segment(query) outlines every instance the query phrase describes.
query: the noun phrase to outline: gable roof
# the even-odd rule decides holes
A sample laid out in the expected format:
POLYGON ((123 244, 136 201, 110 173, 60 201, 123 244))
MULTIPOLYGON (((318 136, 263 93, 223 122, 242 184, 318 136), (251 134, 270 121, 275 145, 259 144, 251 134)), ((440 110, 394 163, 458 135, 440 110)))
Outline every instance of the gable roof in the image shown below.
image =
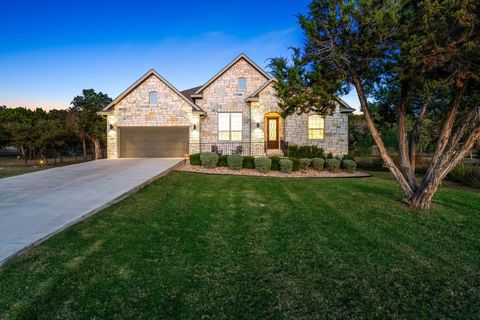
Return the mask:
POLYGON ((191 98, 191 94, 192 96, 196 91, 202 87, 203 86, 198 86, 191 88, 181 91, 182 94, 186 97, 193 102, 194 102, 193 98, 191 98))
MULTIPOLYGON (((254 92, 244 101, 249 102, 254 102, 259 101, 259 94, 272 83, 279 81, 274 78, 271 78, 268 80, 254 92)), ((340 112, 343 113, 350 113, 355 111, 355 109, 351 107, 343 100, 339 97, 335 97, 340 106, 340 112)))
POLYGON ((102 114, 108 113, 108 112, 112 108, 120 101, 148 78, 152 75, 154 75, 158 78, 173 91, 182 98, 190 105, 191 105, 194 111, 203 112, 201 113, 205 112, 190 99, 183 94, 164 78, 156 71, 153 69, 151 69, 129 87, 116 98, 99 113, 102 114))
POLYGON ((272 78, 271 77, 271 76, 243 53, 242 53, 238 56, 209 80, 195 92, 191 95, 195 98, 196 97, 201 97, 201 94, 203 90, 204 90, 211 84, 216 80, 240 60, 243 59, 253 67, 260 73, 268 79, 272 78))

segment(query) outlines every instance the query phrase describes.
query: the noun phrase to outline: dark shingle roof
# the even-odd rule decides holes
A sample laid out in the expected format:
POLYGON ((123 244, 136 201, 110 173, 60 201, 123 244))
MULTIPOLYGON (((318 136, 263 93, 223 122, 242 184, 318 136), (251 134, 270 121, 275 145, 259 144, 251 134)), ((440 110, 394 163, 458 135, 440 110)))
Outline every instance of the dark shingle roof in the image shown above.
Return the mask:
POLYGON ((191 88, 184 90, 180 92, 191 101, 194 102, 194 101, 191 97, 196 91, 202 87, 203 86, 199 86, 191 88))

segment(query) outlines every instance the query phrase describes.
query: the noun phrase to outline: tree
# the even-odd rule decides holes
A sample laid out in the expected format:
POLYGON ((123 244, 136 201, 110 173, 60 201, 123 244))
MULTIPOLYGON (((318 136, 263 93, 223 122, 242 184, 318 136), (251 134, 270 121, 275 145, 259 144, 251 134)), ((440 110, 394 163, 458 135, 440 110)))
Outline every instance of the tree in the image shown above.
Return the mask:
POLYGON ((106 124, 104 119, 96 113, 109 104, 113 100, 106 94, 101 93, 103 92, 96 93, 94 89, 84 89, 81 96, 76 96, 71 103, 74 106, 70 109, 77 115, 77 131, 79 138, 83 141, 84 156, 86 152, 85 138, 89 140, 92 143, 94 151, 94 159, 101 159, 101 143, 105 141, 105 130, 106 124))
POLYGON ((475 0, 435 0, 412 1, 390 0, 381 1, 371 0, 317 0, 310 3, 308 15, 299 15, 299 22, 307 37, 301 56, 298 49, 294 50, 292 63, 288 64, 284 58, 271 59, 271 65, 274 75, 279 80, 277 84, 282 108, 299 113, 307 111, 306 103, 328 99, 332 102, 336 95, 355 87, 367 126, 385 164, 392 173, 404 191, 404 201, 413 208, 428 209, 439 185, 451 169, 462 160, 480 138, 479 106, 480 96, 480 26, 480 3, 475 0), (376 94, 382 90, 388 91, 390 101, 394 102, 398 135, 399 165, 395 163, 386 148, 373 116, 371 108, 376 94), (426 174, 420 182, 416 180, 415 171, 416 148, 426 116, 436 120, 439 128, 436 148, 426 174), (407 114, 413 115, 414 123, 411 130, 407 132, 407 114), (300 74, 300 79, 308 79, 304 84, 291 74, 300 74), (303 98, 305 91, 316 97, 303 98), (292 96, 301 101, 289 103, 292 96))

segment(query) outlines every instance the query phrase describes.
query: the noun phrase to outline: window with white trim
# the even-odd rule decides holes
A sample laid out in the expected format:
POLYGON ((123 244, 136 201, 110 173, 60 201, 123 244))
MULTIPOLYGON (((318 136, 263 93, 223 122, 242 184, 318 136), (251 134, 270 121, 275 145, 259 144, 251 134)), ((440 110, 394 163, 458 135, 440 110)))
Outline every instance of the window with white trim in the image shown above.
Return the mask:
POLYGON ((225 141, 242 141, 242 113, 218 113, 218 140, 225 141))
POLYGON ((238 87, 239 91, 246 91, 247 87, 247 79, 242 77, 240 78, 238 78, 238 87))
POLYGON ((150 106, 154 106, 158 105, 158 93, 155 91, 153 91, 149 93, 149 102, 150 106))
POLYGON ((324 117, 323 117, 319 115, 310 115, 308 118, 308 139, 311 140, 317 140, 324 139, 324 117))

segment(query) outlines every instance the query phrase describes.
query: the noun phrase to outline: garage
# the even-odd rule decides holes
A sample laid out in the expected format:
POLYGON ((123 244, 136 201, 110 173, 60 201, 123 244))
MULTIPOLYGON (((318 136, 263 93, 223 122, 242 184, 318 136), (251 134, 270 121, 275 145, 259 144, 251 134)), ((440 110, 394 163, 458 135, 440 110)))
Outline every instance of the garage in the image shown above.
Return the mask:
POLYGON ((183 157, 188 152, 189 132, 189 127, 119 127, 119 154, 121 158, 149 158, 172 157, 183 157))

